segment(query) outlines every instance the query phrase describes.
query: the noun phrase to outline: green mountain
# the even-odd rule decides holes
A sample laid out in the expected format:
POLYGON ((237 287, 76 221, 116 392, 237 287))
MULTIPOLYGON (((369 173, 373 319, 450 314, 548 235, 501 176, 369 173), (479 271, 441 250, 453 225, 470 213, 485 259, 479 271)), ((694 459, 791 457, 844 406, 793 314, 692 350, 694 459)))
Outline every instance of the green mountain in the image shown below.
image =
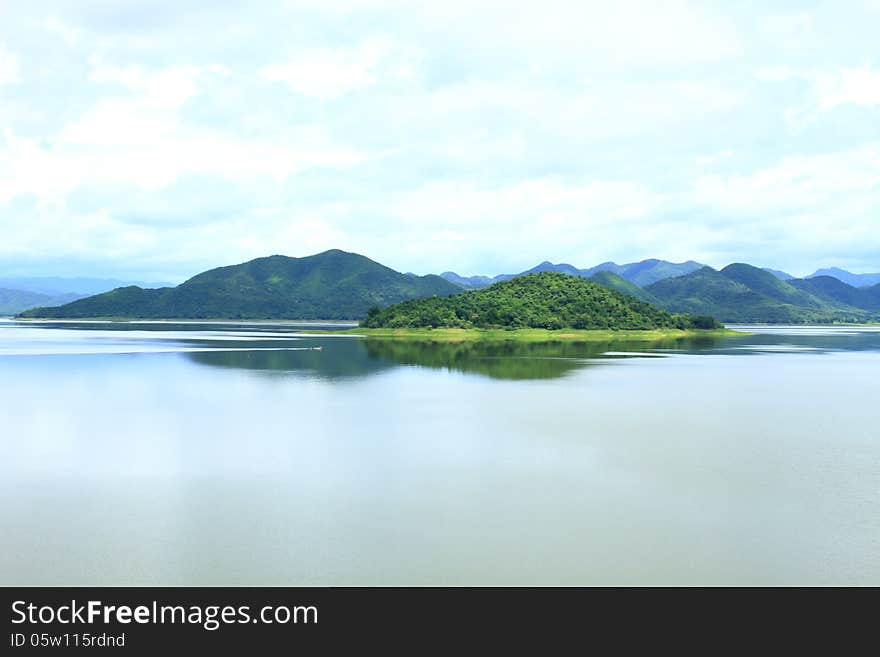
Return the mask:
MULTIPOLYGON (((581 277, 552 272, 541 272, 522 276, 494 284, 488 288, 445 297, 434 297, 404 302, 382 310, 373 307, 362 325, 373 328, 443 327, 478 328, 520 328, 525 327, 555 329, 567 327, 582 329, 626 329, 693 328, 696 320, 687 316, 674 316, 649 304, 607 288, 581 277)), ((699 318, 699 327, 710 328, 717 324, 710 318, 699 318)))
POLYGON ((84 296, 77 294, 59 294, 55 295, 17 289, 10 289, 0 288, 0 315, 14 315, 30 308, 50 306, 57 306, 71 302, 84 296))
POLYGON ((721 274, 731 280, 742 284, 752 291, 781 303, 808 308, 822 309, 823 304, 810 294, 795 287, 788 282, 781 280, 773 274, 751 265, 740 263, 735 263, 729 265, 721 270, 721 274))
POLYGON ((605 287, 630 296, 645 302, 656 304, 657 300, 653 295, 637 285, 608 270, 602 270, 589 277, 589 280, 605 287))
POLYGON ((795 280, 784 281, 769 272, 747 264, 735 263, 719 271, 706 267, 687 275, 663 280, 649 286, 645 289, 656 298, 660 306, 672 312, 710 314, 726 322, 796 323, 861 322, 878 318, 867 304, 856 306, 845 300, 844 294, 837 298, 815 294, 819 285, 795 280))
POLYGON ((869 310, 880 311, 880 284, 869 287, 857 287, 847 284, 832 276, 819 276, 809 278, 790 281, 792 285, 829 303, 836 304, 844 304, 848 306, 869 310))
POLYGON ((360 255, 337 250, 300 258, 276 255, 204 272, 173 288, 145 289, 130 285, 55 308, 42 308, 22 313, 26 317, 79 318, 94 317, 168 318, 311 319, 356 319, 364 316, 370 307, 387 305, 414 298, 455 293, 462 289, 438 276, 407 276, 360 255))

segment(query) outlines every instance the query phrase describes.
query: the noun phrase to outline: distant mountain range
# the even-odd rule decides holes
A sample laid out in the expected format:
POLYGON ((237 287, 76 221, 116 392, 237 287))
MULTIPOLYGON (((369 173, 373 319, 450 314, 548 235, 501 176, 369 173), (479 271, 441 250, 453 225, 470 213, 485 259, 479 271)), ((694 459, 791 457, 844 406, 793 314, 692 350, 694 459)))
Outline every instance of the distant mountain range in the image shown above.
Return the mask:
POLYGON ((769 273, 781 280, 786 281, 796 278, 796 277, 783 271, 765 267, 762 270, 769 273))
MULTIPOLYGON (((0 291, 0 313, 20 313, 26 317, 84 318, 91 317, 175 318, 363 319, 372 306, 383 308, 406 300, 454 294, 463 290, 480 289, 524 275, 549 272, 583 278, 669 312, 711 316, 725 322, 809 323, 880 321, 880 284, 856 286, 843 281, 840 276, 861 284, 880 275, 850 273, 840 269, 824 270, 800 280, 784 272, 735 262, 719 271, 693 261, 675 263, 654 259, 620 265, 609 261, 587 269, 546 261, 520 274, 462 277, 452 272, 423 276, 400 273, 358 254, 332 250, 299 259, 276 255, 201 273, 176 287, 149 289, 130 285, 75 300, 68 296, 9 290, 0 291), (25 310, 31 304, 42 307, 25 310), (823 275, 828 270, 837 276, 823 275)), ((30 279, 43 282, 57 279, 30 279)))
POLYGON ((827 269, 820 269, 806 278, 829 277, 834 278, 854 287, 868 287, 880 284, 880 273, 855 274, 839 268, 829 268, 827 269))
POLYGON ((460 292, 461 288, 436 275, 413 277, 395 271, 360 255, 335 249, 312 256, 296 258, 277 255, 253 260, 242 264, 217 268, 197 275, 176 287, 145 289, 135 286, 124 287, 76 301, 56 308, 38 308, 22 313, 26 317, 80 318, 95 317, 167 318, 345 319, 361 319, 373 305, 384 306, 409 299, 460 292))
POLYGON ((13 315, 34 307, 47 306, 58 306, 82 298, 87 295, 69 293, 67 294, 53 295, 30 291, 0 288, 0 315, 13 315))
POLYGON ((74 277, 0 277, 0 288, 32 292, 53 296, 72 294, 87 296, 97 294, 121 287, 136 285, 145 288, 170 287, 172 283, 154 283, 134 281, 125 281, 114 279, 74 277))
POLYGON ((517 274, 504 274, 492 277, 486 276, 478 276, 464 277, 449 271, 440 274, 443 278, 463 287, 471 289, 478 289, 525 274, 547 272, 562 273, 587 278, 604 271, 611 272, 636 285, 642 287, 666 278, 684 275, 699 269, 705 265, 692 261, 676 263, 655 259, 648 260, 620 265, 613 262, 606 262, 587 269, 579 269, 567 263, 555 264, 547 260, 532 268, 517 274))
MULTIPOLYGON (((609 271, 640 287, 645 287, 661 280, 685 275, 698 270, 707 265, 692 261, 677 263, 656 259, 649 259, 621 265, 613 262, 607 262, 585 269, 581 269, 566 263, 555 264, 546 260, 532 268, 516 274, 503 274, 495 276, 463 276, 451 271, 443 272, 440 276, 467 289, 477 289, 524 274, 548 271, 567 274, 589 278, 601 271, 609 271)), ((868 287, 880 283, 880 273, 855 274, 839 268, 818 269, 807 278, 830 276, 854 287, 868 287)), ((798 277, 781 270, 764 267, 763 270, 784 281, 792 280, 798 277)))

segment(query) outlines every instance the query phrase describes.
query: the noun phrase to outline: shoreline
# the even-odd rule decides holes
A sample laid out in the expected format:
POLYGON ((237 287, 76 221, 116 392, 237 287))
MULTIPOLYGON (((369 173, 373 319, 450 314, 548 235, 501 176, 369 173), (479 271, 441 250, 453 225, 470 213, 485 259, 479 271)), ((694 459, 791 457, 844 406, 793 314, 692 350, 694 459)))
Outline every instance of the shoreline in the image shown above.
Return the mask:
POLYGON ((598 342, 637 341, 649 342, 670 339, 684 339, 698 337, 724 337, 749 335, 745 332, 728 329, 659 329, 629 330, 561 329, 555 330, 530 328, 516 329, 409 328, 389 329, 369 328, 344 330, 326 332, 362 337, 368 339, 415 340, 441 342, 497 341, 542 342, 565 341, 598 342))

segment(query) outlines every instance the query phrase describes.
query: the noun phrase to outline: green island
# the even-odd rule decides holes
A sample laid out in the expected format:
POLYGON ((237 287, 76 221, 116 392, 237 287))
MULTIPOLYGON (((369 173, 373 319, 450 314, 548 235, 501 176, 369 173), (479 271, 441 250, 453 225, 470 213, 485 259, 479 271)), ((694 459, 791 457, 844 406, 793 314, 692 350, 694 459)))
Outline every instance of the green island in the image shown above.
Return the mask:
POLYGON ((525 275, 494 284, 487 288, 443 297, 434 296, 406 301, 384 308, 372 307, 359 328, 344 331, 372 338, 390 338, 441 341, 506 340, 541 342, 560 340, 591 341, 637 340, 652 341, 727 331, 714 318, 670 313, 638 299, 580 277, 552 272, 542 272, 525 275))

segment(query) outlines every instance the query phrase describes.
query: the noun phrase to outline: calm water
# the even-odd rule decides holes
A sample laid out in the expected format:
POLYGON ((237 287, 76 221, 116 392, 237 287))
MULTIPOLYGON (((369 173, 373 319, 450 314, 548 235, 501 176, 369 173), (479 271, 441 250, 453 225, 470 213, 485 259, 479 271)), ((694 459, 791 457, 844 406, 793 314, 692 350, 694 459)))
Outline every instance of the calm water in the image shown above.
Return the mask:
POLYGON ((880 584, 880 329, 756 328, 754 335, 647 346, 643 344, 429 345, 364 341, 344 336, 294 337, 284 324, 18 324, 0 319, 0 584, 880 584))

